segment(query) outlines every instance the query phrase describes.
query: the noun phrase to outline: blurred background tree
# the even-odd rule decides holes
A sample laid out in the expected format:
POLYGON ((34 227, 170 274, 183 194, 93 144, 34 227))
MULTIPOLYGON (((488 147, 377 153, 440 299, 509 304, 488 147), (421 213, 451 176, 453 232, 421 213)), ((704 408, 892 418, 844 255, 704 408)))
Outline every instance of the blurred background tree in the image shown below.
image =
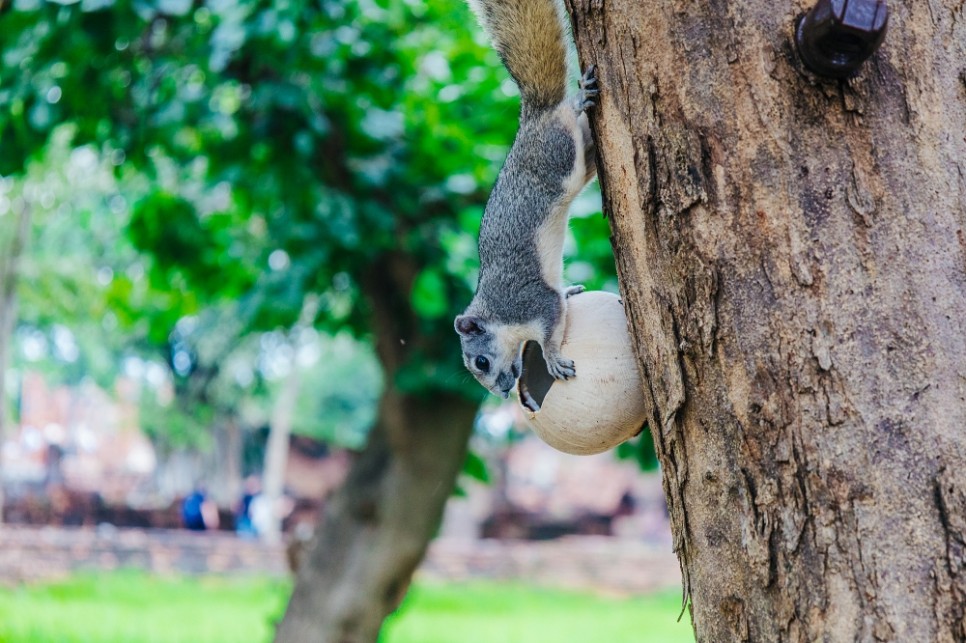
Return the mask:
MULTIPOLYGON (((31 361, 53 360, 64 377, 112 378, 125 370, 171 383, 172 397, 145 396, 142 421, 161 453, 217 453, 212 463, 237 485, 240 466, 212 443, 238 444, 236 432, 269 421, 287 380, 295 387, 291 429, 360 449, 345 486, 331 503, 299 579, 283 626, 290 641, 309 630, 322 639, 373 638, 384 616, 394 608, 437 525, 464 459, 474 416, 485 392, 463 370, 451 320, 470 299, 477 272, 476 236, 486 196, 517 126, 517 92, 460 1, 441 0, 208 1, 0 1, 2 67, 0 71, 0 225, 4 247, 29 247, 20 264, 4 263, 3 283, 21 301, 18 322, 9 321, 6 334, 57 348, 31 361), (308 297, 316 302, 309 323, 296 324, 308 297)), ((616 288, 606 222, 592 192, 575 205, 568 278, 592 288, 616 288)))

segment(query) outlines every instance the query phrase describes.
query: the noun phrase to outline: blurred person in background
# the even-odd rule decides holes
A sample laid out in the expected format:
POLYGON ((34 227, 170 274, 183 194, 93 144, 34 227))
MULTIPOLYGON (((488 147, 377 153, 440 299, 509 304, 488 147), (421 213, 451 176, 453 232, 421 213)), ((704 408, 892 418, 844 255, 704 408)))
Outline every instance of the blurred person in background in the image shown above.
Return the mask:
POLYGON ((210 529, 217 529, 219 525, 219 520, 217 506, 207 498, 204 486, 197 486, 194 491, 185 498, 182 504, 182 520, 186 529, 194 531, 204 531, 210 529))
POLYGON ((245 479, 243 487, 243 494, 238 507, 236 515, 236 532, 241 537, 249 538, 257 536, 257 532, 253 523, 252 516, 252 504, 254 499, 261 492, 261 483, 259 477, 251 474, 245 479))

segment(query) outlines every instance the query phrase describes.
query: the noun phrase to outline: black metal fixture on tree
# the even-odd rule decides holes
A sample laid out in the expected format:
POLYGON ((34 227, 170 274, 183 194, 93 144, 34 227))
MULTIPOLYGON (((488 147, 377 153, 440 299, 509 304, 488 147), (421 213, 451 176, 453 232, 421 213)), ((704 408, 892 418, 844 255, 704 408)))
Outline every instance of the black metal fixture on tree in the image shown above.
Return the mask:
POLYGON ((836 78, 844 78, 851 75, 879 48, 885 37, 888 21, 888 9, 884 0, 820 0, 798 23, 795 35, 798 52, 806 67, 818 75, 836 78))

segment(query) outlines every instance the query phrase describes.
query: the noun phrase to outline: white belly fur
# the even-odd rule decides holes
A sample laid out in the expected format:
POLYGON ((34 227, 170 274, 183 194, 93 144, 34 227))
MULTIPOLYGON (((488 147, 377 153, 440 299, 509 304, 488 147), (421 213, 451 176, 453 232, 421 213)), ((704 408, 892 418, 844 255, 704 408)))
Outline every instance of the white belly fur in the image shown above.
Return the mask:
POLYGON ((584 143, 584 135, 578 118, 587 118, 582 113, 579 117, 568 101, 557 107, 555 116, 570 131, 575 144, 575 162, 571 173, 562 180, 564 196, 552 209, 550 215, 537 231, 536 243, 540 261, 542 276, 547 283, 561 291, 563 286, 562 270, 563 266, 562 256, 568 221, 569 207, 572 201, 586 185, 587 170, 585 166, 584 143))

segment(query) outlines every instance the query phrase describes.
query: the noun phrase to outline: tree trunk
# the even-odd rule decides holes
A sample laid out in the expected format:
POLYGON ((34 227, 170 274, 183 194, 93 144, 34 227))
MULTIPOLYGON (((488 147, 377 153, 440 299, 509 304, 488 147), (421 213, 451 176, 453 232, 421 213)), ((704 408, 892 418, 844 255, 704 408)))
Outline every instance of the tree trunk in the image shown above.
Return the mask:
MULTIPOLYGON (((17 313, 16 289, 19 272, 19 266, 29 232, 31 211, 29 205, 18 199, 19 211, 15 212, 16 220, 0 221, 5 225, 12 224, 9 235, 0 235, 0 240, 5 242, 0 253, 0 448, 4 443, 6 437, 7 411, 7 371, 13 334, 16 327, 17 313)), ((0 526, 3 522, 3 512, 5 497, 3 481, 3 471, 0 469, 0 526)))
POLYGON ((811 5, 770 0, 677 3, 570 0, 581 61, 598 65, 602 91, 594 123, 606 212, 610 214, 620 282, 641 369, 693 625, 699 641, 966 641, 966 105, 966 7, 961 0, 895 1, 884 47, 848 82, 823 80, 802 69, 791 39, 797 14, 811 5))
POLYGON ((381 260, 362 281, 372 306, 377 351, 386 376, 386 387, 379 404, 378 417, 362 453, 357 457, 344 484, 327 505, 322 519, 298 569, 296 586, 284 618, 277 631, 275 640, 281 643, 371 643, 377 639, 384 618, 396 608, 440 523, 443 509, 465 460, 467 444, 478 404, 451 392, 437 391, 409 392, 399 389, 396 376, 419 347, 440 339, 419 335, 420 324, 409 307, 408 296, 416 269, 409 258, 398 255, 381 260))
POLYGON ((355 462, 344 485, 329 502, 318 531, 299 568, 296 587, 275 640, 282 642, 362 643, 376 641, 383 619, 397 607, 439 524, 445 504, 465 456, 466 445, 476 406, 451 394, 440 394, 430 402, 390 390, 381 399, 379 419, 364 449, 355 462))
POLYGON ((214 444, 213 452, 205 456, 209 491, 211 498, 219 507, 234 509, 239 501, 242 491, 242 436, 237 417, 225 414, 212 429, 214 444))
POLYGON ((285 472, 288 459, 295 406, 297 402, 301 380, 298 361, 299 337, 302 331, 311 326, 318 311, 318 298, 313 294, 305 296, 299 318, 288 336, 288 344, 291 350, 291 356, 289 362, 289 371, 284 378, 272 411, 264 461, 263 484, 263 491, 268 506, 272 508, 272 519, 267 533, 261 534, 268 542, 277 542, 281 539, 283 517, 279 511, 284 490, 285 472))

